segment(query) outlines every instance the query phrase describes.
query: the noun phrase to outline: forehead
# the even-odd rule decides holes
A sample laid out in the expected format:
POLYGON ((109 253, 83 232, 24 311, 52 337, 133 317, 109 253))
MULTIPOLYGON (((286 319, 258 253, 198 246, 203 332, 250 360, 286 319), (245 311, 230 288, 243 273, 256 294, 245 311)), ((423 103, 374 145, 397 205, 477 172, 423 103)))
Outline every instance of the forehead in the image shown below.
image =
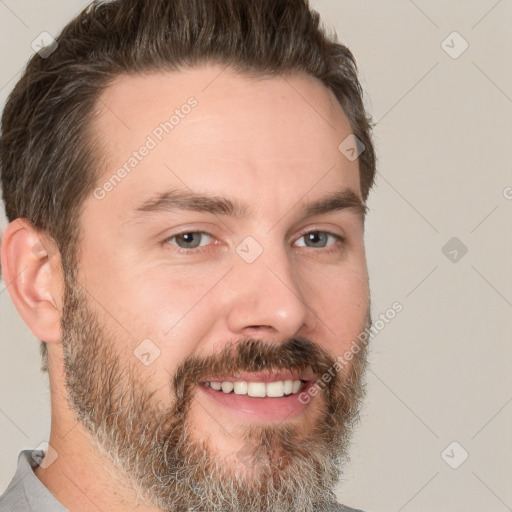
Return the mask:
POLYGON ((135 199, 170 186, 214 192, 227 189, 247 195, 247 191, 260 192, 268 186, 282 196, 291 191, 304 192, 316 182, 321 189, 348 187, 360 194, 358 161, 348 161, 337 148, 352 131, 347 118, 332 92, 313 77, 298 74, 257 78, 239 74, 229 68, 208 65, 186 70, 120 77, 103 92, 98 101, 98 114, 93 129, 101 143, 105 168, 99 170, 98 185, 104 183, 122 168, 123 182, 115 183, 109 199, 132 204, 135 199))

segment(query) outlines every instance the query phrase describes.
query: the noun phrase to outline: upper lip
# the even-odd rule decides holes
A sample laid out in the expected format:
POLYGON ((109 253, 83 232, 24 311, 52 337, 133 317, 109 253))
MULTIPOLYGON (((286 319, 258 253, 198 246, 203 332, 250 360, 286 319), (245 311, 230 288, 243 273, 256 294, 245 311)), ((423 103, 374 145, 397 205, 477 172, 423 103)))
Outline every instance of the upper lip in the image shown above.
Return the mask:
POLYGON ((263 382, 265 383, 277 381, 296 380, 303 380, 307 381, 314 380, 316 376, 311 370, 307 370, 299 372, 290 370, 280 370, 276 371, 244 372, 242 372, 224 376, 215 376, 205 379, 205 382, 237 382, 241 381, 252 382, 263 382))

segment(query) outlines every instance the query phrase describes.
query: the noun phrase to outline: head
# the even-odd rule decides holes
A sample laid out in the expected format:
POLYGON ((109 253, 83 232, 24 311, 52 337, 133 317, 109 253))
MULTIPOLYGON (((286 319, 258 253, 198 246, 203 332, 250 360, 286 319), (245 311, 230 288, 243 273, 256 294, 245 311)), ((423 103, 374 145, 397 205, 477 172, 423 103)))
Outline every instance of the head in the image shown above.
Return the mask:
POLYGON ((363 392, 366 345, 355 341, 370 324, 370 300, 363 239, 365 203, 374 180, 375 156, 354 58, 346 47, 324 32, 306 0, 154 0, 94 2, 61 32, 56 50, 45 58, 35 54, 10 96, 3 113, 0 151, 3 197, 9 222, 2 246, 2 262, 13 301, 40 343, 44 369, 55 385, 66 389, 68 405, 96 448, 145 501, 166 510, 246 510, 303 510, 332 499, 363 392), (31 286, 17 285, 21 273, 31 286), (277 397, 249 397, 263 391, 277 397), (352 358, 342 357, 356 345, 352 358), (289 380, 301 381, 289 391, 289 380))

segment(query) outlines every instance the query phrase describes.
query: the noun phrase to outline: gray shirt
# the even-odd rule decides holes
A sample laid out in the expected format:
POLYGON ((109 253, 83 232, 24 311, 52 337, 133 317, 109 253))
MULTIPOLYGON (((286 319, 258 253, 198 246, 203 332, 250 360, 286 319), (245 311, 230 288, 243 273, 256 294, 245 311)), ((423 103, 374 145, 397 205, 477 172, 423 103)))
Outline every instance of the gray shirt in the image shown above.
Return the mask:
MULTIPOLYGON (((0 512, 69 512, 51 493, 35 475, 34 470, 44 458, 44 452, 41 450, 22 450, 18 457, 18 463, 16 472, 12 480, 0 499, 0 512)), ((346 507, 339 504, 334 504, 323 512, 362 512, 362 511, 346 507)))

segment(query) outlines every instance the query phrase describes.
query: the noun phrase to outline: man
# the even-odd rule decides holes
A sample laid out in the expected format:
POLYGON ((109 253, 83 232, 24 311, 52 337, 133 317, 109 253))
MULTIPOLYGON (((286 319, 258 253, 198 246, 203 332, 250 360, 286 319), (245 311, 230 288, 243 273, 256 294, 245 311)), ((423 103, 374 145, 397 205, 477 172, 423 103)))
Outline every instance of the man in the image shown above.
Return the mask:
POLYGON ((306 0, 122 0, 93 3, 64 29, 53 48, 33 57, 9 99, 2 117, 1 159, 3 196, 9 221, 2 240, 3 276, 15 306, 36 337, 42 342, 43 367, 49 374, 53 416, 48 451, 22 451, 17 473, 0 500, 0 511, 273 511, 352 510, 336 503, 334 490, 347 454, 348 441, 362 397, 367 337, 360 336, 371 325, 369 288, 364 245, 365 202, 374 179, 375 157, 353 56, 346 47, 324 34, 306 0))

